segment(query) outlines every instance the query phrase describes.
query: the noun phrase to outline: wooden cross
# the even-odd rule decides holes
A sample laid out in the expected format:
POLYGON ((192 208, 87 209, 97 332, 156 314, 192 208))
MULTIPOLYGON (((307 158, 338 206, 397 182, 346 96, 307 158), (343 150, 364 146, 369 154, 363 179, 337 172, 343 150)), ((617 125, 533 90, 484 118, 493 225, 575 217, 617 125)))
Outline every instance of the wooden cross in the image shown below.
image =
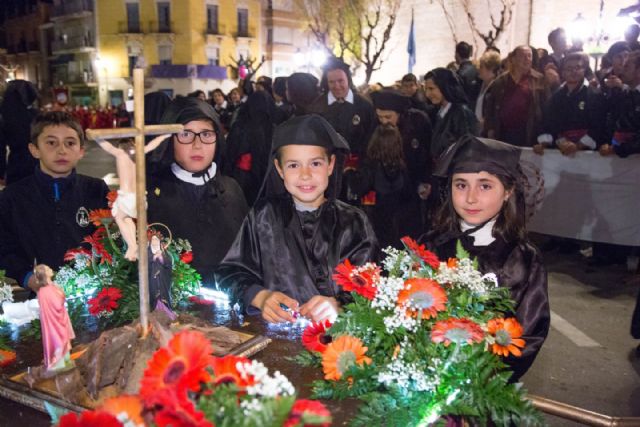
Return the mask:
POLYGON ((144 151, 145 143, 145 135, 159 135, 169 133, 176 133, 182 131, 184 127, 179 124, 155 125, 144 126, 144 70, 136 67, 133 71, 134 91, 134 128, 102 129, 90 129, 86 131, 87 138, 91 140, 119 139, 135 137, 136 179, 137 234, 138 246, 138 265, 140 304, 140 319, 143 337, 147 336, 149 325, 149 297, 148 274, 147 230, 146 194, 145 155, 144 151))

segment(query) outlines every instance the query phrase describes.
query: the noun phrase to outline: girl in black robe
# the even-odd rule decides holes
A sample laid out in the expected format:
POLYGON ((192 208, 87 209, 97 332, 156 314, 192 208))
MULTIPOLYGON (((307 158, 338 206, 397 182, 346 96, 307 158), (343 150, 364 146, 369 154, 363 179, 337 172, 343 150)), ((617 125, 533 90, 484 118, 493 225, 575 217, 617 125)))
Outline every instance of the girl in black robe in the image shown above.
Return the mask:
MULTIPOLYGON (((348 300, 349 294, 343 292, 331 278, 335 267, 347 258, 355 265, 361 265, 369 261, 374 261, 377 254, 377 244, 375 235, 365 214, 356 208, 337 200, 342 164, 349 144, 319 115, 306 115, 290 119, 275 129, 271 164, 258 200, 246 218, 234 243, 216 273, 217 284, 223 289, 230 292, 232 303, 239 302, 249 314, 262 311, 263 318, 271 322, 293 321, 291 311, 299 308, 301 314, 313 320, 328 318, 338 305, 348 300), (329 161, 334 165, 319 206, 310 207, 286 190, 283 180, 277 172, 275 162, 279 162, 282 149, 292 145, 295 149, 323 147, 324 159, 317 162, 329 161)), ((318 185, 317 190, 324 191, 318 185)))
POLYGON ((231 245, 248 210, 244 195, 235 180, 222 174, 219 167, 224 141, 218 117, 213 109, 208 103, 192 97, 179 97, 170 104, 165 111, 161 122, 186 124, 198 120, 210 121, 216 133, 215 152, 212 163, 200 171, 184 169, 189 168, 175 157, 174 148, 179 143, 175 134, 156 150, 163 150, 157 173, 149 177, 147 186, 148 200, 148 223, 162 223, 168 227, 175 238, 183 238, 189 240, 192 246, 194 256, 192 265, 201 276, 204 285, 214 286, 214 271, 231 245))
POLYGON ((465 134, 476 134, 478 126, 477 119, 473 111, 469 108, 467 99, 462 85, 456 73, 444 68, 436 68, 425 75, 425 83, 426 95, 433 104, 440 108, 436 115, 431 140, 431 154, 433 159, 437 159, 447 148, 465 134))
POLYGON ((442 260, 456 256, 456 244, 459 240, 471 256, 478 259, 480 271, 484 273, 496 273, 500 286, 509 288, 511 297, 515 302, 515 316, 523 328, 523 339, 527 342, 521 357, 509 357, 504 360, 513 370, 512 381, 517 381, 530 367, 537 355, 548 333, 550 322, 550 313, 547 289, 547 275, 540 252, 528 239, 525 228, 524 175, 519 164, 520 150, 516 147, 492 140, 467 136, 462 138, 443 154, 436 168, 435 176, 448 177, 447 197, 440 209, 434 230, 422 239, 442 260), (472 174, 480 176, 481 171, 499 179, 508 195, 497 215, 479 224, 465 222, 460 213, 462 207, 455 204, 452 186, 467 185, 458 178, 472 174))

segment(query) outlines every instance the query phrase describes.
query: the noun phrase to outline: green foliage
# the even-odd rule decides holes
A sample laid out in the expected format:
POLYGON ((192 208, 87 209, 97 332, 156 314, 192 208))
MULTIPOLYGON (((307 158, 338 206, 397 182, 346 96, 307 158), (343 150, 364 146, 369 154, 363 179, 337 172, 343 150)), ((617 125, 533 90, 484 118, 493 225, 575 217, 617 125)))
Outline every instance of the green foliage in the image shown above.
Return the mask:
POLYGON ((30 322, 28 326, 22 326, 26 329, 20 334, 23 338, 32 340, 36 341, 40 341, 42 339, 41 330, 41 324, 39 319, 35 319, 30 322))
POLYGON ((297 355, 290 357, 286 357, 286 359, 293 362, 305 367, 317 367, 321 366, 321 354, 304 350, 297 355))

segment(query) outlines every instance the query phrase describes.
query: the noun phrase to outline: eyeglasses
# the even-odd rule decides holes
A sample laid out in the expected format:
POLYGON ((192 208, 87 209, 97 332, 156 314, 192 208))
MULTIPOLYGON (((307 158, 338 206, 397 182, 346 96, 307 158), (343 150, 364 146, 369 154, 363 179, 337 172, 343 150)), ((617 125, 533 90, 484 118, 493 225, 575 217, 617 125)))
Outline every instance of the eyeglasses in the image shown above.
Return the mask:
POLYGON ((189 130, 184 130, 175 134, 179 143, 184 144, 190 144, 194 142, 197 135, 199 137, 202 144, 215 144, 217 137, 215 131, 211 130, 205 130, 201 132, 197 133, 189 130))

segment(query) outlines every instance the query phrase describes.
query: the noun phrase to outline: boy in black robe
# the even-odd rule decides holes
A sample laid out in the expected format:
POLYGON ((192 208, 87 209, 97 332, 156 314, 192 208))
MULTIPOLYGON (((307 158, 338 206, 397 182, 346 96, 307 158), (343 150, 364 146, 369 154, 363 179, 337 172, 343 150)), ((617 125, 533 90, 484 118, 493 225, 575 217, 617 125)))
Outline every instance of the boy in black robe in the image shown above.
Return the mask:
POLYGON ((365 214, 358 209, 335 199, 338 192, 343 158, 349 146, 322 117, 315 115, 293 117, 275 130, 272 152, 274 159, 263 185, 262 194, 246 218, 234 243, 216 273, 218 285, 230 291, 232 302, 238 302, 250 313, 260 310, 264 319, 270 322, 293 321, 291 309, 315 321, 335 317, 340 304, 348 300, 349 295, 341 291, 331 278, 334 268, 347 258, 356 266, 375 259, 377 248, 376 238, 365 214))
POLYGON ((38 288, 32 271, 35 260, 56 270, 63 264, 65 251, 79 245, 84 238, 96 230, 89 220, 89 211, 107 207, 108 188, 104 181, 75 173, 75 167, 84 154, 84 135, 80 124, 69 114, 61 112, 49 112, 37 117, 31 128, 30 152, 39 162, 33 174, 7 187, 0 195, 0 269, 6 270, 7 276, 13 278, 26 288, 38 288))

